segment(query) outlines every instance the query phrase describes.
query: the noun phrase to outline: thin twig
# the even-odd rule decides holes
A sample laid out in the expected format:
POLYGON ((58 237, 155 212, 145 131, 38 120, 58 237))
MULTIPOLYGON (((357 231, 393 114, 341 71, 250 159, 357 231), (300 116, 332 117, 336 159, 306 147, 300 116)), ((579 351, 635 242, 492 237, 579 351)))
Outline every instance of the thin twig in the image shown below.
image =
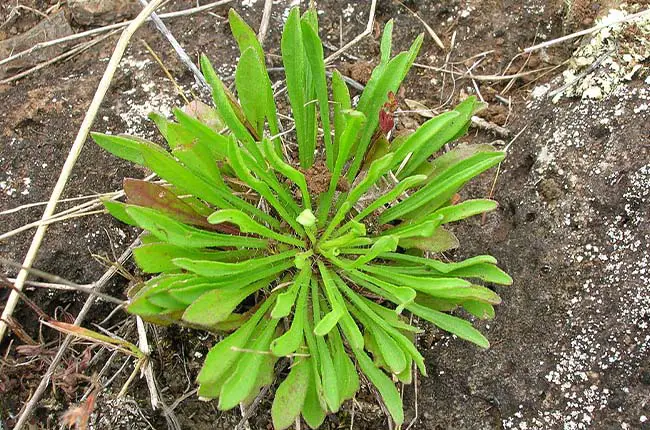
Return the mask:
POLYGON ((262 17, 259 29, 257 38, 261 45, 263 45, 266 38, 268 32, 271 15, 273 0, 266 0, 264 6, 262 17))
MULTIPOLYGON (((116 29, 120 29, 126 27, 135 21, 133 20, 109 25, 74 34, 60 38, 38 43, 30 48, 12 55, 0 61, 0 66, 23 57, 35 51, 59 44, 91 36, 97 34, 116 29)), ((160 14, 158 18, 167 19, 191 15, 223 5, 231 2, 234 0, 221 0, 201 6, 164 14, 160 14)))
POLYGON ((421 68, 454 75, 458 77, 458 79, 468 79, 480 81, 500 81, 523 77, 544 71, 556 67, 552 66, 544 67, 534 70, 519 73, 510 75, 475 75, 442 68, 418 63, 413 63, 414 66, 421 68))
POLYGON ((35 66, 8 78, 1 80, 0 84, 6 84, 20 79, 59 61, 70 58, 78 54, 103 41, 109 37, 117 33, 117 30, 103 36, 84 43, 77 46, 64 53, 41 63, 35 66))
POLYGON ((151 350, 148 343, 145 325, 144 322, 140 316, 136 316, 136 324, 138 335, 138 348, 142 351, 145 356, 144 368, 142 370, 149 390, 152 409, 156 410, 160 402, 160 399, 154 378, 152 364, 150 358, 151 350))
MULTIPOLYGON (((193 62, 177 40, 168 29, 159 16, 155 12, 151 14, 151 19, 155 26, 165 37, 170 43, 183 63, 190 69, 199 88, 205 91, 206 93, 211 94, 211 90, 210 87, 198 68, 193 62)), ((145 0, 138 0, 145 8, 149 3, 145 0)))
POLYGON ((407 6, 401 1, 397 0, 399 4, 410 12, 416 19, 420 21, 434 41, 442 50, 445 50, 445 46, 433 29, 429 26, 427 22, 422 19, 418 14, 407 6))
POLYGON ((368 35, 372 33, 373 28, 374 24, 375 15, 377 0, 372 0, 369 10, 369 16, 368 20, 367 25, 363 32, 356 36, 356 37, 332 54, 325 59, 326 64, 331 62, 337 58, 361 40, 368 35))
POLYGON ((614 20, 606 22, 587 29, 583 30, 551 40, 527 48, 522 52, 527 53, 544 48, 545 48, 585 35, 589 34, 620 23, 633 21, 646 16, 646 15, 650 14, 650 9, 646 9, 646 10, 614 20))

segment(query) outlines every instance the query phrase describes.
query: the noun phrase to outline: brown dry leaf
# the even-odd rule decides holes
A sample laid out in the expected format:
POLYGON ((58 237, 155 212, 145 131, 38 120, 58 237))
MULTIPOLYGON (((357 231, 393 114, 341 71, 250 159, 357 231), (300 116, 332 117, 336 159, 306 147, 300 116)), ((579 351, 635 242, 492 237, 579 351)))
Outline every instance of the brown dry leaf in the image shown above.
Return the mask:
POLYGON ((404 101, 409 108, 409 109, 426 118, 432 118, 436 116, 437 112, 418 101, 410 99, 404 99, 404 101))

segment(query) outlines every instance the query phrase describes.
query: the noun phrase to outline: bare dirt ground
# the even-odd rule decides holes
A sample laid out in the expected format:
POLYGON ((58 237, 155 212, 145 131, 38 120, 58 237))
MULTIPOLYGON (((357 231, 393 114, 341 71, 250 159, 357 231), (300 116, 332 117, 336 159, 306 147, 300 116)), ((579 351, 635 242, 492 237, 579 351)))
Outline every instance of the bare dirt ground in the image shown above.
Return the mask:
MULTIPOLYGON (((409 128, 427 119, 414 111, 425 106, 442 112, 466 95, 478 92, 491 104, 484 118, 511 131, 507 137, 474 127, 463 141, 512 143, 496 180, 494 171, 472 184, 461 197, 487 196, 493 186, 500 210, 456 227, 462 246, 450 259, 490 252, 515 279, 513 287, 497 289, 503 300, 493 321, 478 323, 493 345, 487 352, 430 328, 419 340, 431 375, 404 389, 407 423, 414 418, 412 429, 650 429, 650 281, 648 265, 650 226, 650 90, 647 59, 632 77, 600 100, 564 98, 553 104, 547 94, 562 85, 561 74, 581 39, 568 41, 529 55, 518 55, 523 48, 593 25, 596 17, 606 15, 613 2, 508 0, 378 1, 375 31, 334 64, 344 73, 363 84, 379 51, 379 29, 392 17, 395 21, 395 49, 406 49, 413 38, 425 28, 414 12, 440 36, 446 48, 442 51, 428 35, 416 63, 479 76, 476 80, 415 66, 400 93, 399 128, 409 128), (537 71, 512 80, 493 76, 537 71)), ((93 377, 105 387, 99 392, 90 427, 98 429, 232 429, 242 420, 239 411, 220 413, 214 403, 200 402, 192 392, 202 358, 214 341, 212 335, 184 329, 148 327, 154 373, 165 407, 151 408, 148 384, 137 376, 122 399, 116 396, 133 370, 133 360, 79 340, 70 348, 31 420, 34 428, 58 428, 60 416, 92 390, 93 377)), ((0 84, 0 211, 47 200, 118 37, 113 36, 68 61, 54 63, 14 83, 0 84)), ((164 38, 152 27, 145 26, 135 35, 92 129, 159 139, 145 115, 153 109, 165 113, 184 102, 141 41, 147 41, 186 92, 192 89, 193 79, 164 38)), ((138 233, 104 214, 59 221, 50 227, 34 267, 80 283, 95 282, 138 233)), ((22 304, 13 316, 25 333, 14 333, 0 345, 0 429, 11 428, 51 361, 63 336, 39 324, 37 314, 22 304)), ((232 5, 257 29, 262 16, 263 0, 246 0, 166 23, 192 58, 206 52, 224 78, 232 74, 238 55, 225 18, 232 5)), ((143 177, 147 174, 87 143, 63 196, 69 198, 118 190, 124 177, 143 177)), ((361 32, 366 25, 369 1, 317 1, 322 36, 329 46, 328 53, 361 32)), ((36 0, 19 2, 12 0, 0 5, 0 42, 34 28, 54 1, 36 0)), ((355 403, 327 420, 323 428, 388 429, 385 417, 370 390, 363 390, 355 403)), ((29 288, 25 292, 48 314, 66 322, 73 320, 87 297, 77 293, 29 288)), ((100 300, 83 325, 102 328, 137 344, 135 320, 100 300)), ((292 1, 274 1, 266 46, 271 67, 280 66, 279 41, 281 24, 292 1)), ((0 235, 40 218, 43 205, 0 215, 0 235)), ((31 229, 0 242, 0 256, 22 262, 33 233, 31 229)), ((266 397, 249 421, 250 429, 270 429, 269 401, 266 397)), ((121 298, 130 281, 116 276, 105 292, 121 298)), ((76 23, 67 6, 60 6, 75 33, 101 24, 76 23)), ((195 0, 174 0, 163 11, 193 8, 195 0)), ((14 267, 2 266, 8 278, 16 275, 14 267)), ((9 292, 0 289, 0 309, 9 292)), ((79 203, 61 203, 59 210, 79 203)), ((125 268, 139 276, 129 262, 125 268)))

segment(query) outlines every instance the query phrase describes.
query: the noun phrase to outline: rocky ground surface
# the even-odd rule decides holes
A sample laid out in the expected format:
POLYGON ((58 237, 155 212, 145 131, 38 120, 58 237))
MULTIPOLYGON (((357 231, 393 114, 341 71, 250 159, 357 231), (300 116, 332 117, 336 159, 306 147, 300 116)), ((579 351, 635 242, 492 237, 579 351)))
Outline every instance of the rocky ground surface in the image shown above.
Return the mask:
MULTIPOLYGON (((472 183, 462 198, 493 195, 500 203, 499 211, 455 226, 462 246, 450 259, 491 253, 516 281, 512 287, 497 289, 503 300, 493 321, 479 324, 493 344, 486 352, 429 328, 418 344, 425 352, 430 376, 403 390, 408 421, 414 419, 411 429, 650 429, 650 268, 650 82, 648 78, 648 37, 642 24, 591 39, 569 41, 528 55, 517 55, 524 48, 592 25, 619 4, 610 1, 462 0, 392 2, 379 0, 374 31, 335 65, 344 73, 363 84, 378 53, 379 28, 390 18, 395 19, 395 49, 403 49, 425 28, 414 12, 436 32, 446 46, 444 51, 427 35, 417 64, 483 76, 472 81, 418 66, 413 69, 400 95, 399 128, 409 128, 425 120, 427 107, 440 112, 478 90, 490 105, 483 118, 510 131, 508 137, 476 127, 462 140, 475 143, 502 140, 509 153, 501 168, 472 183), (492 76, 537 71, 511 80, 492 76), (573 76, 581 79, 561 92, 573 76)), ((116 396, 133 369, 133 360, 75 341, 33 417, 34 428, 57 428, 60 417, 92 390, 91 376, 104 370, 92 424, 95 429, 234 428, 242 417, 239 412, 220 413, 213 403, 200 402, 191 392, 202 358, 214 341, 208 335, 179 328, 149 328, 155 375, 165 407, 152 410, 146 381, 135 378, 122 400, 116 396)), ((0 85, 0 211, 47 200, 117 39, 114 35, 68 61, 54 63, 15 82, 0 85)), ((166 41, 151 27, 137 32, 93 126, 94 131, 124 132, 157 139, 146 116, 152 109, 166 114, 183 100, 141 41, 146 41, 186 92, 191 91, 193 80, 166 41)), ((130 243, 138 233, 102 214, 58 222, 50 227, 35 267, 81 283, 95 281, 130 243)), ((126 1, 111 1, 112 9, 84 9, 84 2, 33 0, 0 4, 0 58, 39 40, 81 31, 125 19, 137 11, 126 1), (65 25, 34 32, 44 17, 61 13, 65 25)), ((62 338, 40 324, 33 311, 21 305, 14 316, 23 328, 0 346, 0 428, 9 428, 41 378, 62 338)), ((225 19, 228 5, 167 23, 192 58, 207 52, 223 77, 231 76, 238 56, 225 19)), ((118 190, 123 177, 143 177, 148 173, 131 167, 89 143, 84 149, 63 197, 69 198, 118 190)), ((369 1, 317 1, 323 38, 334 49, 364 29, 369 1)), ((386 419, 369 391, 363 390, 356 403, 329 418, 324 428, 387 429, 386 419)), ((27 293, 48 314, 69 322, 77 314, 86 298, 79 294, 28 288, 27 293)), ((85 325, 96 330, 94 323, 137 343, 134 321, 104 302, 95 306, 85 325)), ((292 1, 274 1, 267 47, 271 66, 279 66, 279 29, 292 1)), ((0 235, 37 219, 43 205, 0 215, 0 235)), ((0 242, 0 255, 21 262, 32 238, 29 230, 0 242)), ((57 47, 0 70, 0 81, 66 51, 57 47)), ((261 20, 263 0, 247 0, 232 3, 256 28, 261 20)), ((268 398, 250 420, 250 429, 268 429, 268 398)), ((122 298, 129 281, 117 277, 106 290, 122 298)), ((190 8, 197 2, 174 0, 163 11, 190 8)), ((627 10, 647 8, 648 2, 636 1, 627 10)), ((16 270, 4 265, 4 273, 13 277, 16 270)), ((0 290, 0 304, 8 294, 0 290)))

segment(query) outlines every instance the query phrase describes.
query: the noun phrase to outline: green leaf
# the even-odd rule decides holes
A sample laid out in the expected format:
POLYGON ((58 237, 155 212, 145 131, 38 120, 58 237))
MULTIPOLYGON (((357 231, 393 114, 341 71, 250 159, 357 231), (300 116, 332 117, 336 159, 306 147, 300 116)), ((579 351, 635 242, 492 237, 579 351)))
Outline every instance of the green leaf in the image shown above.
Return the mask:
POLYGON ((263 133, 266 114, 272 109, 275 110, 275 104, 271 107, 267 106, 268 101, 273 99, 272 91, 270 85, 266 85, 268 78, 265 67, 255 49, 249 48, 241 53, 235 75, 235 81, 241 106, 249 122, 254 128, 260 137, 263 133), (271 92, 270 98, 267 92, 271 92), (251 85, 251 83, 256 83, 256 85, 251 85))
MULTIPOLYGON (((397 167, 410 153, 414 154, 409 159, 407 166, 411 164, 411 160, 414 155, 424 148, 424 152, 430 152, 429 156, 439 150, 446 142, 448 137, 455 134, 454 130, 448 129, 459 121, 460 114, 454 111, 450 111, 437 116, 427 121, 419 127, 414 133, 410 134, 404 142, 395 149, 394 167, 397 167)), ((402 178, 408 176, 404 169, 398 173, 398 177, 402 178)))
POLYGON ((407 309, 414 314, 434 324, 443 330, 447 331, 461 338, 469 341, 483 348, 489 348, 489 341, 467 321, 460 318, 437 311, 414 303, 408 306, 407 309))
POLYGON ((303 267, 303 268, 295 279, 291 286, 284 292, 279 295, 276 301, 276 304, 271 313, 272 318, 280 318, 285 317, 289 314, 297 296, 303 285, 308 282, 310 274, 310 267, 303 267))
POLYGON ((381 254, 391 251, 395 251, 397 247, 398 243, 398 239, 393 236, 383 236, 378 239, 372 246, 369 251, 369 252, 361 256, 352 264, 352 268, 358 268, 374 259, 381 254))
POLYGON ((235 261, 244 258, 249 258, 253 256, 252 251, 248 250, 228 251, 217 251, 177 246, 162 242, 156 242, 142 245, 134 249, 133 254, 136 262, 143 272, 148 273, 170 272, 179 269, 171 260, 182 257, 194 260, 235 261))
POLYGON ((471 216, 491 211, 498 207, 498 203, 495 201, 487 199, 475 199, 471 200, 467 200, 455 205, 450 206, 446 206, 434 212, 432 216, 442 215, 443 217, 441 224, 445 224, 467 218, 471 216))
POLYGON ((389 92, 396 93, 402 81, 416 57, 423 40, 422 33, 413 43, 409 51, 400 53, 386 64, 385 67, 381 67, 381 73, 373 73, 362 94, 356 108, 367 116, 368 121, 356 149, 356 154, 346 176, 351 183, 356 176, 363 161, 364 155, 369 145, 379 121, 379 112, 386 101, 389 92))
POLYGON ((311 209, 311 200, 304 174, 294 168, 283 160, 273 149, 269 141, 265 139, 264 142, 264 146, 265 154, 270 165, 277 171, 289 179, 299 187, 303 201, 303 205, 305 209, 311 209))
POLYGON ((231 31, 239 47, 240 52, 242 53, 250 48, 254 50, 258 56, 263 62, 265 57, 262 46, 260 44, 254 31, 232 7, 228 14, 228 19, 231 31))
POLYGON ((349 90, 340 72, 335 69, 332 74, 331 82, 333 103, 333 111, 335 136, 333 146, 333 156, 337 161, 341 137, 345 126, 346 120, 343 112, 352 108, 349 90))
POLYGON ((283 260, 292 259, 299 251, 294 249, 265 257, 249 259, 244 261, 236 262, 208 261, 202 260, 193 260, 189 258, 178 258, 174 260, 174 264, 181 268, 208 278, 213 278, 217 279, 224 278, 232 278, 238 275, 247 274, 265 269, 268 266, 279 266, 283 260))
POLYGON ((255 312, 251 318, 236 331, 211 348, 207 355, 202 368, 197 378, 200 387, 198 393, 200 397, 207 398, 217 398, 222 384, 229 375, 228 371, 236 361, 242 353, 238 350, 244 347, 255 330, 258 324, 273 302, 270 298, 263 302, 259 309, 255 312))
POLYGON ((426 163, 422 163, 416 170, 417 173, 426 175, 432 179, 458 163, 479 153, 483 153, 498 152, 492 145, 486 144, 463 144, 461 143, 452 149, 426 163))
POLYGON ((462 307, 468 312, 476 317, 480 319, 493 319, 495 315, 494 307, 490 304, 479 301, 473 300, 469 300, 462 303, 462 307))
POLYGON ((292 426, 303 408, 309 384, 310 372, 308 361, 303 358, 297 358, 290 371, 287 377, 279 386, 276 392, 272 406, 271 413, 274 429, 279 430, 283 430, 292 426))
POLYGON ((399 245, 406 249, 415 248, 433 253, 438 253, 457 248, 459 247, 459 241, 453 233, 442 227, 438 227, 430 237, 414 237, 401 239, 399 245))
POLYGON ((493 264, 484 263, 480 263, 468 267, 462 268, 449 272, 448 275, 460 277, 475 278, 491 283, 503 285, 511 285, 513 282, 512 278, 505 272, 493 264))
MULTIPOLYGON (((432 136, 431 142, 425 146, 421 146, 412 156, 402 174, 405 176, 417 171, 422 166, 426 164, 427 158, 440 149, 445 144, 458 138, 466 133, 470 123, 473 114, 477 105, 477 101, 475 96, 471 96, 461 103, 452 111, 458 114, 453 121, 449 122, 441 131, 432 136)), ((435 120, 434 118, 428 122, 435 120)))
POLYGON ((226 153, 227 138, 209 126, 203 123, 198 119, 186 113, 179 109, 174 109, 173 112, 177 120, 185 128, 192 139, 188 144, 199 145, 206 148, 206 153, 211 155, 211 160, 213 163, 218 160, 224 160, 226 153))
POLYGON ((245 124, 245 116, 238 105, 232 100, 232 96, 227 90, 223 83, 214 70, 207 57, 203 54, 200 59, 202 72, 212 89, 212 93, 214 101, 219 113, 232 133, 240 140, 254 144, 254 139, 245 124))
POLYGON ((380 217, 380 222, 385 223, 395 219, 410 217, 421 214, 416 209, 424 210, 429 213, 441 206, 444 202, 451 198, 456 191, 471 179, 502 161, 505 155, 502 151, 492 153, 480 153, 461 162, 432 180, 426 185, 406 199, 385 211, 380 217))
POLYGON ((281 336, 273 340, 270 348, 274 355, 279 356, 286 356, 295 352, 303 342, 307 303, 309 288, 310 272, 306 271, 305 279, 300 279, 298 303, 292 320, 290 329, 281 336))
POLYGON ((303 169, 308 169, 313 163, 315 147, 315 140, 308 135, 307 116, 305 105, 307 101, 306 88, 306 64, 299 8, 293 7, 289 14, 282 34, 281 45, 282 58, 285 71, 287 90, 295 123, 299 154, 300 164, 303 169))
POLYGON ((320 260, 318 264, 327 298, 331 306, 340 310, 342 314, 339 324, 349 343, 353 348, 363 348, 364 343, 363 336, 357 325, 352 318, 349 312, 345 302, 332 277, 332 275, 325 265, 320 260))
MULTIPOLYGON (((256 379, 266 355, 262 353, 254 352, 246 352, 240 359, 231 375, 224 383, 220 393, 218 406, 220 410, 229 410, 236 406, 245 399, 255 387, 256 379)), ((264 329, 260 332, 259 336, 247 345, 247 349, 255 351, 267 351, 270 343, 275 332, 278 320, 271 319, 266 321, 264 329)))
MULTIPOLYGON (((318 374, 314 370, 314 365, 309 366, 310 374, 310 382, 309 382, 303 407, 301 412, 303 418, 310 428, 315 429, 319 427, 323 422, 326 416, 326 412, 322 406, 319 399, 318 388, 320 383, 318 374)), ((315 361, 310 358, 306 358, 307 363, 311 364, 315 361)))
POLYGON ((325 72, 325 66, 323 54, 323 46, 316 29, 306 19, 302 19, 301 25, 304 47, 307 59, 309 64, 320 111, 321 124, 322 124, 327 166, 332 171, 335 161, 332 143, 331 131, 329 113, 329 106, 328 93, 325 72))
POLYGON ((392 381, 386 374, 379 370, 363 350, 355 349, 354 354, 357 359, 358 364, 362 372, 367 376, 370 381, 378 390, 391 416, 399 427, 404 421, 404 416, 401 398, 399 393, 392 381))
POLYGON ((333 329, 328 337, 333 358, 333 362, 337 378, 337 383, 339 390, 341 404, 346 400, 354 398, 359 388, 359 377, 355 366, 345 349, 338 329, 333 329))
MULTIPOLYGON (((251 173, 249 168, 244 161, 242 150, 234 139, 231 139, 228 146, 228 159, 231 166, 239 178, 260 194, 263 197, 277 210, 280 215, 297 233, 302 234, 305 230, 294 220, 294 216, 287 211, 286 205, 281 203, 271 190, 266 182, 254 177, 251 173)), ((272 224, 275 228, 279 227, 277 220, 274 219, 274 223, 272 224)))
MULTIPOLYGON (((341 112, 345 126, 339 140, 337 148, 337 158, 333 168, 327 193, 321 199, 319 210, 319 215, 320 225, 324 224, 329 214, 333 196, 345 165, 348 160, 349 155, 359 133, 363 128, 366 118, 362 113, 352 110, 346 110, 341 112)), ((330 232, 335 227, 330 224, 328 231, 330 232)), ((323 237, 327 237, 330 234, 326 232, 323 237)))
POLYGON ((142 166, 146 166, 145 160, 142 154, 142 148, 145 147, 151 151, 156 151, 165 154, 165 150, 156 144, 133 137, 127 136, 115 136, 92 132, 91 136, 96 143, 101 147, 114 155, 126 160, 142 166))
POLYGON ((228 289, 218 289, 209 291, 200 296, 198 299, 188 306, 183 315, 183 320, 191 324, 195 324, 203 326, 210 326, 225 320, 243 300, 258 290, 268 285, 267 279, 236 290, 228 289))
POLYGON ((365 316, 362 312, 358 311, 356 315, 358 319, 362 322, 367 331, 371 334, 377 347, 377 352, 380 354, 390 371, 395 374, 399 374, 405 369, 407 362, 404 352, 393 338, 382 328, 371 319, 365 316))
POLYGON ((205 218, 199 214, 190 206, 181 200, 167 188, 151 182, 135 179, 125 178, 123 182, 123 188, 129 203, 138 206, 142 206, 155 209, 183 223, 204 227, 211 227, 205 218))
POLYGON ((305 243, 297 238, 278 233, 258 223, 245 213, 241 211, 233 209, 224 209, 215 212, 208 217, 207 222, 211 224, 231 223, 236 224, 241 232, 256 234, 260 236, 268 238, 299 247, 303 247, 305 243))
POLYGON ((141 228, 149 231, 160 239, 174 245, 195 248, 218 247, 224 247, 261 248, 265 249, 269 245, 266 240, 240 236, 235 236, 205 231, 186 225, 171 218, 155 210, 142 207, 133 206, 125 208, 127 213, 141 228))
MULTIPOLYGON (((333 412, 337 412, 341 403, 338 385, 331 353, 327 344, 323 336, 317 335, 315 340, 318 353, 318 360, 320 367, 320 373, 322 376, 322 384, 324 397, 329 411, 333 412)), ((316 281, 312 279, 312 291, 311 289, 313 316, 313 320, 316 327, 320 324, 321 319, 320 312, 320 300, 318 292, 318 285, 316 281)))
POLYGON ((410 340, 401 333, 372 311, 372 309, 366 305, 361 297, 347 286, 341 279, 337 277, 338 284, 353 304, 375 324, 389 334, 392 339, 396 341, 399 346, 413 358, 421 372, 426 376, 426 369, 424 363, 424 359, 411 340, 410 340))
POLYGON ((389 19, 385 24, 380 44, 380 68, 386 65, 390 59, 392 43, 393 19, 389 19))

